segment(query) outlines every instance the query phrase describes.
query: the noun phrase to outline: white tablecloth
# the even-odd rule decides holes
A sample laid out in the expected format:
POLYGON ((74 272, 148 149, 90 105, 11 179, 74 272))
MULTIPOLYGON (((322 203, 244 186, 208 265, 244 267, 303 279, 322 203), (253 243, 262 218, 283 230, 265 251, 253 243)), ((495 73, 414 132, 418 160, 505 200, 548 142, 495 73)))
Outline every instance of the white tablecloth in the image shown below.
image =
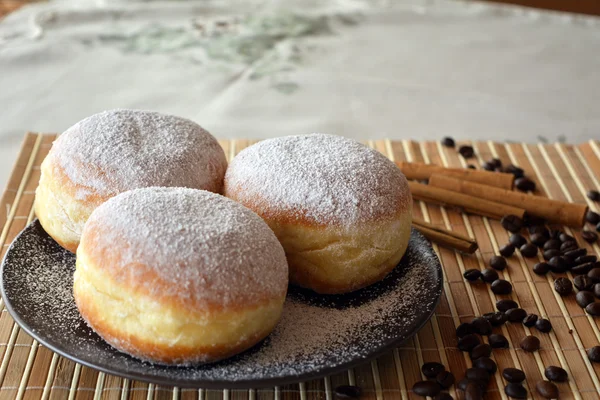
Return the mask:
POLYGON ((2 190, 24 131, 60 132, 87 115, 109 108, 136 108, 151 109, 192 118, 220 138, 245 137, 260 138, 317 131, 362 138, 439 138, 447 134, 459 138, 526 141, 553 140, 579 141, 600 137, 600 18, 545 12, 516 7, 447 0, 429 1, 314 0, 278 1, 181 1, 177 2, 87 1, 78 0, 43 3, 23 8, 0 22, 0 184, 2 190))

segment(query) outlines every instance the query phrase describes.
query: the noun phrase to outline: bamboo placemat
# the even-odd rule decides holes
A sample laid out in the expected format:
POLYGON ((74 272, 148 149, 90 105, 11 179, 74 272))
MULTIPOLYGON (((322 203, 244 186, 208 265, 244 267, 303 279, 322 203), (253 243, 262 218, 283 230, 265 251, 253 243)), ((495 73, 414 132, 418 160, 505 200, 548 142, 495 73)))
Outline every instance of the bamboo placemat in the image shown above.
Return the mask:
MULTIPOLYGON (((196 390, 165 387, 114 377, 74 363, 52 353, 18 328, 2 304, 0 319, 0 399, 269 399, 333 399, 333 388, 345 384, 355 384, 362 387, 365 399, 419 399, 410 389, 415 382, 421 380, 420 365, 428 361, 443 362, 460 380, 470 363, 468 356, 456 349, 455 326, 487 312, 492 312, 497 298, 485 284, 468 284, 461 273, 468 268, 483 268, 490 256, 497 253, 499 246, 507 242, 508 235, 498 221, 460 213, 454 210, 416 201, 413 213, 425 220, 477 238, 480 248, 474 255, 463 255, 434 245, 445 270, 444 294, 434 316, 415 337, 393 351, 370 363, 323 379, 268 389, 243 391, 235 390, 196 390)), ((550 334, 533 333, 541 339, 541 351, 534 353, 524 353, 517 344, 530 330, 521 324, 507 324, 501 329, 510 342, 509 349, 494 349, 493 356, 500 370, 513 365, 527 372, 527 390, 533 398, 541 398, 533 392, 535 383, 543 378, 545 366, 558 365, 569 371, 570 382, 558 384, 562 399, 598 399, 600 391, 600 364, 590 364, 584 350, 600 343, 600 320, 587 316, 571 296, 562 298, 552 289, 552 276, 538 276, 532 273, 533 264, 539 260, 525 259, 518 254, 508 259, 509 267, 500 273, 515 286, 512 297, 529 312, 549 318, 554 328, 550 334)), ((584 193, 591 188, 600 188, 600 142, 590 142, 576 146, 568 145, 501 144, 489 142, 474 142, 477 159, 468 161, 477 164, 493 157, 521 166, 537 184, 537 194, 580 203, 588 201, 584 193)), ((2 256, 15 236, 34 218, 32 206, 41 163, 56 136, 28 133, 25 138, 6 189, 0 201, 0 216, 2 256)), ((446 149, 436 142, 391 141, 382 140, 365 142, 393 160, 430 162, 448 166, 466 166, 465 161, 452 149, 446 149)), ((254 142, 249 140, 220 141, 229 158, 254 142)), ((496 374, 486 399, 506 399, 500 374, 496 374)), ((579 232, 567 228, 590 253, 600 254, 598 245, 591 246, 581 239, 579 232)), ((598 204, 588 203, 592 210, 599 211, 598 204)), ((451 393, 458 399, 457 392, 453 386, 451 393)))

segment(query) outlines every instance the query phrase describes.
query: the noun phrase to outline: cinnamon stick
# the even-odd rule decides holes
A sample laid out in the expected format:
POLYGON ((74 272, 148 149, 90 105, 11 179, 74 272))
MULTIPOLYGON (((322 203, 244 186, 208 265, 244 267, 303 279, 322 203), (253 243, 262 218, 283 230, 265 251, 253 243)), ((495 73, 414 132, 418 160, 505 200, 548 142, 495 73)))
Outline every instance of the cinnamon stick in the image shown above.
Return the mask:
POLYGON ((464 253, 472 254, 477 250, 478 246, 477 242, 472 238, 447 230, 413 217, 412 223, 415 228, 431 241, 435 242, 442 246, 454 249, 464 253))
POLYGON ((429 185, 444 190, 449 190, 456 193, 470 196, 474 196, 482 201, 490 200, 510 206, 516 206, 525 210, 532 215, 544 218, 549 222, 582 228, 588 208, 585 204, 577 204, 565 202, 519 192, 494 188, 472 182, 464 181, 452 177, 439 174, 434 174, 430 177, 429 185))
POLYGON ((498 202, 487 200, 453 191, 419 183, 409 180, 408 184, 414 199, 422 200, 436 203, 444 205, 451 205, 460 207, 466 212, 485 216, 496 219, 500 219, 506 215, 512 214, 523 218, 525 213, 524 209, 509 205, 506 205, 498 202))
POLYGON ((397 161, 396 164, 401 170, 408 180, 424 180, 429 179, 431 175, 437 173, 487 185, 509 190, 513 190, 514 174, 459 168, 446 168, 438 165, 397 161))

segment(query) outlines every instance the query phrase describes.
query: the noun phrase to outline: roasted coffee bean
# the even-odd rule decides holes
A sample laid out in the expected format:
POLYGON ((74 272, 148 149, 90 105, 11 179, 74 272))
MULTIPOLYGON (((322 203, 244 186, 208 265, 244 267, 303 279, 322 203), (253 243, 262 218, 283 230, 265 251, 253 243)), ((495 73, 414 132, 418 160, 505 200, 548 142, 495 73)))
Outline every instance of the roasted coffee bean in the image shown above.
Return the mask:
POLYGON ((447 371, 442 371, 437 375, 435 379, 436 381, 442 388, 447 389, 455 383, 455 378, 453 374, 451 372, 447 371))
POLYGON ((495 166, 491 163, 486 161, 481 165, 482 169, 483 169, 487 171, 493 171, 495 170, 495 166))
POLYGON ((455 142, 453 138, 451 137, 444 137, 441 142, 442 145, 446 147, 455 147, 455 142))
POLYGON ((554 281, 554 285, 555 291, 561 295, 561 296, 565 296, 571 294, 573 290, 573 286, 571 281, 567 278, 566 278, 560 277, 562 278, 559 278, 554 281))
POLYGON ((554 383, 547 381, 539 381, 536 385, 536 389, 539 394, 543 397, 547 399, 554 399, 558 398, 559 394, 558 388, 557 387, 554 383))
POLYGON ((506 368, 502 371, 502 375, 506 381, 513 383, 519 383, 524 381, 526 377, 524 372, 521 370, 516 368, 508 367, 510 368, 506 368))
POLYGON ((527 312, 524 309, 520 308, 514 308, 506 311, 505 313, 508 317, 508 321, 513 322, 522 322, 525 317, 527 316, 527 312))
POLYGON ((535 326, 537 330, 541 332, 546 333, 550 332, 552 329, 552 325, 550 321, 547 319, 541 318, 536 322, 535 326))
POLYGON ((509 344, 508 341, 504 335, 500 334, 491 334, 489 337, 489 345, 493 348, 507 348, 509 344))
POLYGON ((533 327, 537 321, 538 320, 538 316, 535 314, 529 314, 523 319, 522 323, 527 327, 533 327))
POLYGON ((587 263, 593 263, 597 261, 597 257, 595 255, 589 254, 591 255, 585 255, 578 257, 574 260, 574 265, 579 265, 587 263))
POLYGON ((595 283, 599 283, 600 281, 600 268, 592 268, 587 274, 588 277, 595 283))
POLYGON ((528 229, 528 231, 530 235, 539 234, 543 236, 546 240, 550 240, 550 233, 549 229, 544 226, 543 225, 543 221, 532 221, 532 217, 530 216, 525 219, 529 220, 528 229))
POLYGON ((564 242, 561 244, 560 251, 564 254, 565 254, 570 251, 575 250, 579 247, 575 241, 567 241, 569 242, 564 242))
POLYGON ((510 383, 505 386, 505 394, 510 397, 512 398, 519 399, 526 399, 527 397, 527 391, 526 389, 522 384, 518 383, 510 383))
POLYGON ((539 233, 535 233, 530 236, 530 241, 538 247, 543 247, 546 242, 547 240, 548 242, 548 238, 546 235, 539 233))
POLYGON ((489 268, 485 268, 485 269, 481 271, 481 278, 484 282, 491 283, 500 278, 499 277, 499 276, 495 269, 489 268))
POLYGON ((539 262, 541 263, 537 263, 533 266, 533 270, 535 274, 539 275, 543 275, 547 274, 550 270, 550 268, 547 262, 539 262))
POLYGON ((599 232, 600 232, 600 224, 599 222, 596 226, 596 231, 599 232))
POLYGON ((474 332, 473 328, 470 323, 461 323, 456 329, 456 335, 459 339, 467 335, 474 333, 474 332))
POLYGON ((510 164, 511 165, 507 165, 504 169, 503 168, 504 172, 513 174, 516 178, 519 178, 523 176, 524 174, 524 170, 521 168, 517 166, 510 164))
POLYGON ((556 366, 550 366, 545 369, 544 374, 547 379, 551 381, 560 382, 566 382, 568 379, 568 375, 567 371, 560 367, 556 366))
POLYGON ((527 192, 530 191, 534 191, 536 187, 536 186, 535 182, 528 178, 524 177, 521 177, 516 179, 514 183, 516 188, 521 191, 527 192))
POLYGON ((498 300, 496 303, 496 309, 499 311, 505 312, 513 308, 518 308, 518 304, 513 300, 507 299, 501 299, 503 300, 498 300))
POLYGON ((471 360, 475 360, 484 357, 488 357, 490 356, 492 352, 492 348, 490 344, 486 344, 484 343, 478 345, 470 351, 469 355, 470 355, 471 360))
POLYGON ((481 388, 478 384, 474 383, 470 383, 466 386, 465 391, 465 400, 481 400, 483 399, 484 389, 481 388))
POLYGON ((439 394, 435 396, 434 400, 454 400, 454 399, 449 393, 445 392, 440 392, 439 394))
POLYGON ((458 340, 458 347, 461 351, 465 352, 469 352, 470 351, 476 346, 480 344, 480 340, 478 336, 474 334, 468 334, 458 340))
POLYGON ((492 256, 490 260, 490 266, 495 269, 498 270, 503 270, 507 267, 507 263, 505 258, 501 256, 492 256))
POLYGON ((589 360, 593 362, 600 363, 600 346, 595 346, 587 350, 587 355, 589 360))
POLYGON ((481 387, 482 390, 485 390, 488 384, 488 382, 466 378, 464 378, 456 384, 457 388, 463 391, 465 391, 467 386, 469 383, 473 383, 481 387))
POLYGON ((509 243, 503 246, 499 249, 499 253, 504 257, 509 257, 513 255, 515 251, 515 246, 513 246, 513 245, 509 243))
POLYGON ((476 166, 471 164, 470 164, 466 166, 468 167, 466 168, 471 169, 476 169, 476 166))
POLYGON ((467 280, 472 282, 477 280, 481 278, 482 275, 480 270, 476 269, 468 269, 463 273, 463 277, 467 280))
POLYGON ((583 264, 575 266, 571 268, 571 272, 576 275, 580 275, 589 273, 595 266, 595 263, 585 263, 587 264, 583 264))
POLYGON ((585 307, 585 311, 589 314, 593 316, 600 316, 600 302, 594 302, 589 304, 585 307))
POLYGON ((535 245, 531 243, 527 243, 527 244, 522 245, 519 249, 523 257, 530 258, 534 257, 537 255, 538 249, 535 245))
POLYGON ((466 159, 472 158, 474 155, 474 150, 472 146, 466 145, 464 145, 459 147, 458 152, 466 159))
POLYGON ((502 168, 502 161, 498 158, 492 158, 489 162, 496 168, 502 168))
POLYGON ((600 283, 595 283, 593 287, 593 292, 595 296, 595 297, 600 298, 600 283))
POLYGON ((507 322, 508 318, 504 312, 497 312, 493 313, 490 313, 491 315, 485 318, 490 322, 491 325, 495 327, 500 326, 507 322))
POLYGON ((428 378, 434 378, 441 372, 445 370, 445 366, 440 363, 436 362, 427 362, 422 365, 421 370, 424 376, 428 378))
POLYGON ((594 294, 590 291, 582 290, 576 294, 576 301, 578 305, 582 308, 586 308, 589 304, 593 303, 595 300, 594 294))
POLYGON ((598 234, 592 231, 587 230, 583 230, 581 234, 582 239, 589 243, 593 243, 597 241, 598 239, 598 234))
POLYGON ((534 352, 540 349, 540 341, 537 337, 532 335, 528 335, 523 338, 520 344, 520 346, 524 351, 529 352, 534 352))
POLYGON ((503 227, 503 228, 510 232, 515 233, 519 232, 523 226, 523 222, 521 218, 515 215, 510 214, 512 215, 507 215, 503 217, 502 216, 501 223, 503 227))
POLYGON ((575 241, 575 238, 572 236, 565 233, 561 233, 559 237, 559 240, 564 243, 564 242, 575 241))
POLYGON ((491 285, 491 289, 493 293, 501 295, 506 295, 511 293, 513 289, 511 283, 505 280, 501 279, 496 279, 498 280, 493 281, 491 285))
POLYGON ((341 399, 352 399, 361 397, 362 392, 361 388, 357 386, 345 385, 340 385, 342 386, 337 386, 334 390, 335 397, 341 399))
POLYGON ((485 369, 490 375, 492 375, 496 372, 497 368, 497 364, 491 359, 488 357, 483 357, 473 361, 473 367, 485 369))
POLYGON ((592 190, 594 189, 587 191, 587 196, 590 200, 598 202, 599 200, 600 202, 600 192, 597 190, 592 190))
POLYGON ((579 275, 574 278, 573 283, 576 288, 580 291, 588 291, 593 289, 594 283, 588 276, 584 275, 579 275))
POLYGON ((524 225, 529 228, 528 230, 530 234, 534 233, 549 232, 544 226, 548 222, 544 218, 534 215, 530 213, 525 213, 523 217, 523 221, 524 225), (531 228, 537 227, 537 229, 533 229, 531 228))
POLYGON ((554 257, 558 256, 562 255, 561 254, 560 250, 556 249, 548 249, 550 250, 545 250, 543 253, 543 258, 547 261, 554 257))
POLYGON ((465 373, 465 377, 468 379, 477 380, 484 382, 489 382, 491 376, 490 375, 486 369, 472 367, 474 368, 468 368, 465 373))
POLYGON ((574 261, 575 260, 579 257, 584 256, 587 254, 587 250, 584 248, 578 248, 566 252, 565 251, 563 255, 567 258, 574 261))
POLYGON ((509 238, 509 243, 516 247, 516 248, 520 248, 522 246, 527 243, 527 241, 524 236, 519 233, 513 233, 509 238))
POLYGON ((490 322, 485 318, 481 317, 476 317, 478 318, 474 318, 471 322, 472 327, 475 333, 477 333, 483 336, 485 336, 489 335, 492 331, 492 327, 490 322))
POLYGON ((569 264, 566 258, 562 256, 557 256, 552 258, 548 261, 548 265, 551 271, 557 273, 561 273, 567 271, 569 264))
POLYGON ((600 222, 600 214, 597 213, 591 210, 589 210, 586 214, 585 218, 587 222, 591 223, 592 224, 596 224, 600 222))
POLYGON ((551 229, 550 232, 550 239, 560 240, 559 238, 562 233, 563 233, 561 230, 557 229, 551 229))
POLYGON ((415 383, 412 388, 413 392, 418 395, 423 397, 428 396, 432 397, 437 395, 441 390, 440 386, 436 382, 430 381, 421 381, 415 383))
POLYGON ((559 250, 562 243, 559 239, 550 239, 544 243, 543 249, 545 250, 549 250, 554 249, 559 250))

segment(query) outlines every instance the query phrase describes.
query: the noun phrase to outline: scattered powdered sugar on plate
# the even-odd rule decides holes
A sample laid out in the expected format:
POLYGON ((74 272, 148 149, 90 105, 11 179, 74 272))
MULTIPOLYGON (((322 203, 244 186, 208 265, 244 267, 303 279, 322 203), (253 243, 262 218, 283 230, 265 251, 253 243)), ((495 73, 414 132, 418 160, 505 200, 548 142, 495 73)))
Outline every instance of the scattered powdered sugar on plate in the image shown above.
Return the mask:
POLYGON ((439 261, 427 241, 413 230, 406 254, 397 268, 381 282, 351 294, 322 296, 300 288, 290 287, 282 319, 272 334, 264 342, 237 356, 217 363, 184 368, 159 366, 140 361, 114 350, 87 327, 80 318, 71 293, 75 259, 73 255, 59 247, 44 231, 36 220, 22 232, 9 249, 4 261, 2 273, 2 291, 7 307, 18 323, 43 344, 67 357, 107 372, 131 378, 169 385, 212 388, 244 388, 272 386, 318 377, 361 363, 411 337, 429 319, 440 297, 442 288, 442 275, 439 261))

